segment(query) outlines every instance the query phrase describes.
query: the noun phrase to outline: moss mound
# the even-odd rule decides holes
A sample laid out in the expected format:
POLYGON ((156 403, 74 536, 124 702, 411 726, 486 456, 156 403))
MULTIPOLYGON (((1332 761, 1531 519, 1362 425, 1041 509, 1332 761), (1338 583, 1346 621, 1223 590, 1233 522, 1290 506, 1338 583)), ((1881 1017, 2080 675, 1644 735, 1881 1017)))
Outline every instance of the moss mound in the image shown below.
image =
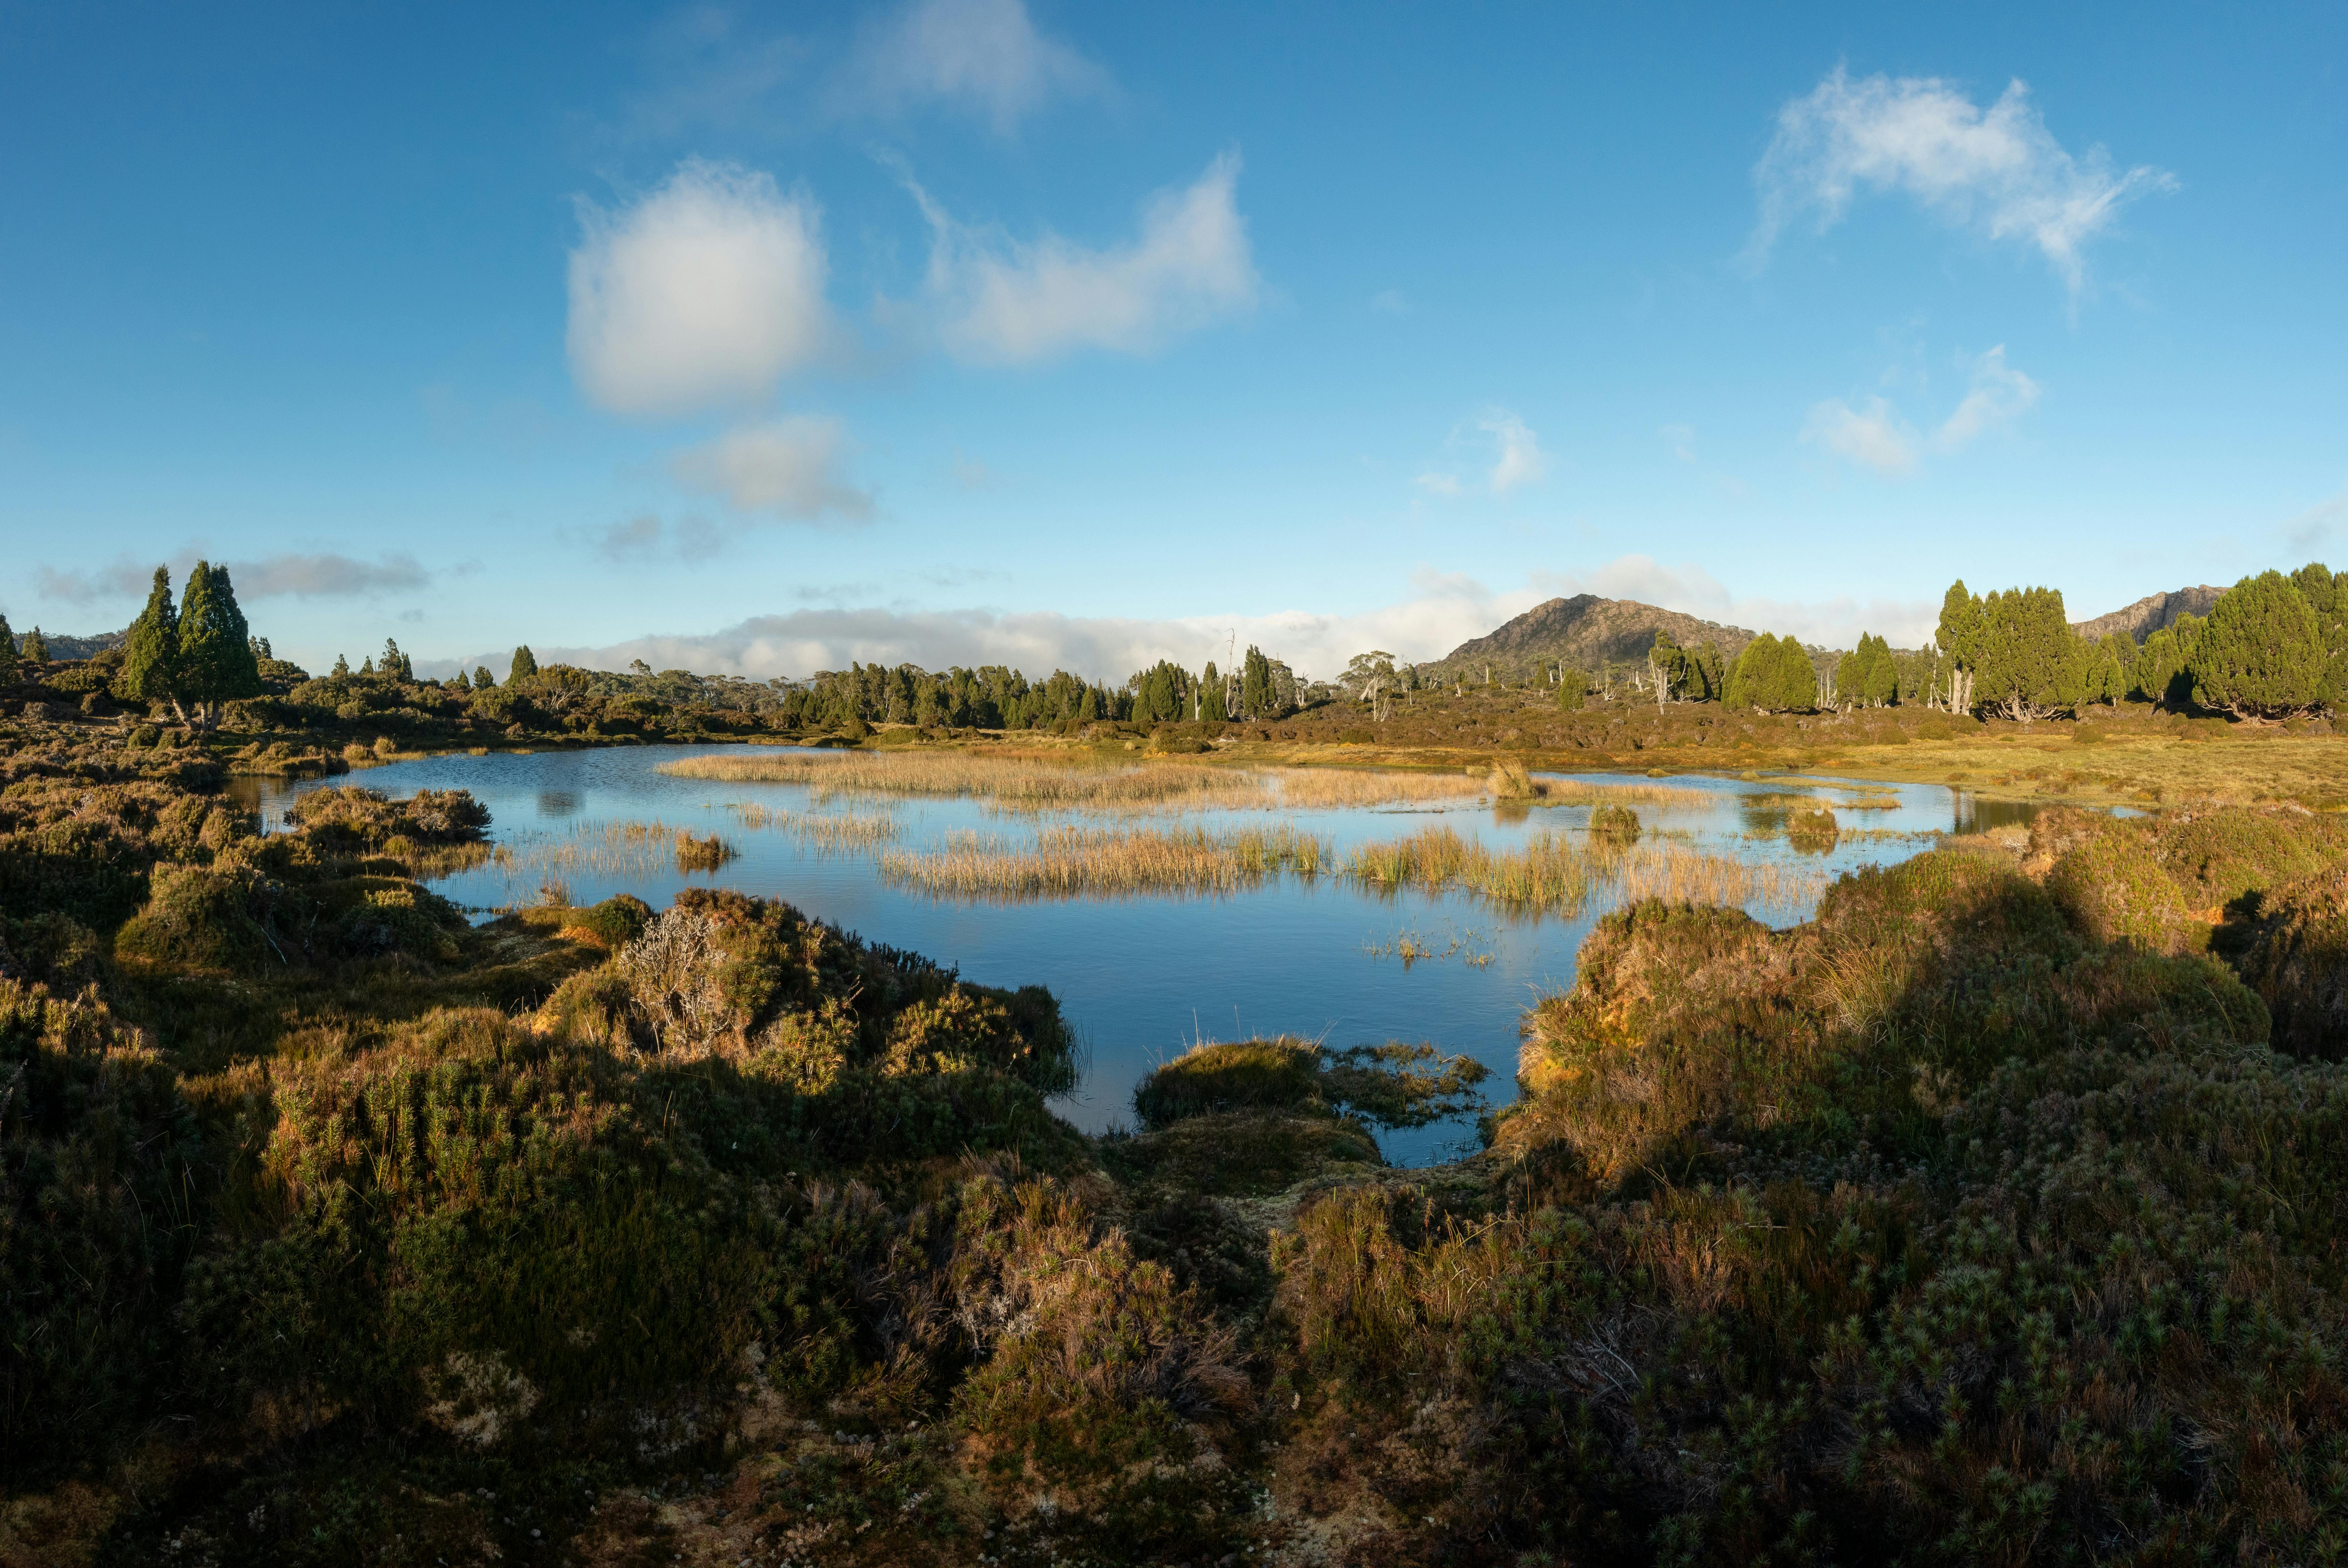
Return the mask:
POLYGON ((1641 836, 1642 824, 1632 808, 1610 804, 1602 804, 1591 810, 1589 830, 1592 837, 1619 844, 1635 843, 1641 836))

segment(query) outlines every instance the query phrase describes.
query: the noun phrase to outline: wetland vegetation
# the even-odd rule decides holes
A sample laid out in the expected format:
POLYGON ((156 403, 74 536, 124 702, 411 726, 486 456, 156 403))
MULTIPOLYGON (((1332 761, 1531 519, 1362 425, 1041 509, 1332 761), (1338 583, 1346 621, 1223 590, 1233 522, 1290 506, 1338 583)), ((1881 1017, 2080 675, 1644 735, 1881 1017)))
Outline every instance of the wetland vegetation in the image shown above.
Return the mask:
MULTIPOLYGON (((88 661, 17 660, 0 769, 0 1563, 92 1563, 2320 1562, 2340 1554, 2348 1474, 2348 1294, 2335 1219, 2348 1193, 2348 773, 2328 718, 2267 678, 2215 610, 2199 698, 2077 700, 2078 717, 1986 717, 1900 700, 1792 714, 1525 685, 1315 698, 1274 720, 1163 718, 1208 689, 1146 671, 1150 719, 1083 718, 963 735, 886 712, 811 736, 701 695, 637 710, 593 683, 541 705, 523 674, 499 727, 404 670, 325 678, 399 700, 356 713, 211 689, 188 723, 88 661), (1203 1038, 1141 1077, 1120 1124, 1083 1131, 1062 1113, 1086 1054, 1061 997, 1034 983, 999 985, 716 881, 762 841, 874 861, 953 899, 1046 899, 1309 880, 1396 899, 1367 958, 1487 960, 1508 911, 1586 912, 1572 976, 1527 1000, 1512 1096, 1447 1039, 1203 1038), (533 832, 460 789, 308 788, 263 824, 231 774, 371 767, 387 755, 729 735, 837 740, 836 756, 744 748, 676 770, 713 788, 779 781, 804 798, 533 832), (2038 809, 1857 862, 1883 790, 1816 788, 1802 773, 1976 787, 2038 809), (1722 798, 1691 774, 1754 778, 1734 799, 1767 857, 1678 837, 1672 813, 1722 798), (1382 1138, 1480 1114, 1479 1150, 1437 1164, 1389 1165, 1382 1138), (896 813, 932 802, 981 815, 974 837, 933 848, 896 813), (1441 893, 1497 923, 1441 939, 1409 924, 1441 893), (567 891, 614 876, 684 879, 666 903, 567 891), (492 912, 444 896, 470 876, 509 890, 492 912), (1387 811, 1340 843, 1310 812, 1387 811), (1468 808, 1519 836, 1462 831, 1468 808)), ((1972 673, 2010 711, 2013 683, 1983 655, 1972 673)), ((2271 583, 2258 614, 2301 624, 2271 583)), ((1873 641, 1852 679, 1883 685, 1873 641)))

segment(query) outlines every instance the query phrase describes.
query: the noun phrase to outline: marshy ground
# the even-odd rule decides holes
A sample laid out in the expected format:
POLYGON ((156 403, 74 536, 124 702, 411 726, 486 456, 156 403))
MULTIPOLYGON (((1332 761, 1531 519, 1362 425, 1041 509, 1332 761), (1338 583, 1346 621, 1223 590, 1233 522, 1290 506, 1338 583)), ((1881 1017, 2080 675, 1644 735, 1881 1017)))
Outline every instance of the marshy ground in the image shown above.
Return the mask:
MULTIPOLYGON (((2135 820, 2055 809, 1825 886, 1813 919, 1776 930, 1733 906, 1766 895, 1643 822, 1555 835, 1516 862, 1399 819, 1359 869, 1320 855, 1313 873, 1552 897, 1610 875, 1627 902, 1590 936, 1575 983, 1526 1011, 1517 1101, 1491 1118, 1485 1152, 1435 1169, 1387 1169, 1373 1134, 1473 1104, 1480 1069, 1407 1039, 1346 1049, 1286 1037, 1200 1046, 1142 1084, 1127 1130, 1090 1139, 1052 1114, 1076 1047, 1048 993, 985 986, 763 900, 695 887, 669 908, 535 901, 593 858, 715 853, 671 822, 491 846, 469 797, 318 790, 285 832, 256 837, 208 758, 131 753, 76 725, 12 727, 0 776, 0 1563, 1746 1563, 1765 1561, 2316 1561, 2336 1553, 2348 1474, 2348 1285, 2334 1219, 2348 1196, 2348 830, 2319 806, 2348 798, 2328 735, 2201 733, 2157 717, 1933 736, 1907 716, 1812 725, 1601 726, 1641 769, 1805 767, 1877 779, 1959 771, 2011 793, 2155 807, 2135 820), (506 854, 525 908, 472 925, 424 884, 432 870, 506 854)), ((1102 745, 1046 766, 925 742, 967 799, 1109 812, 1292 797, 1273 737, 1159 762, 1102 745)), ((1514 799, 1539 820, 1541 753, 1424 748, 1409 774, 1310 769, 1351 803, 1514 799)), ((932 760, 886 755, 815 811, 740 810, 727 830, 885 851, 884 803, 932 760)), ((1866 792, 1786 789, 1771 833, 1865 833, 1866 792)), ((1103 818, 1062 845, 1086 876, 1181 824, 1103 818)), ((1639 776, 1576 803, 1659 812, 1680 784, 1639 776)))

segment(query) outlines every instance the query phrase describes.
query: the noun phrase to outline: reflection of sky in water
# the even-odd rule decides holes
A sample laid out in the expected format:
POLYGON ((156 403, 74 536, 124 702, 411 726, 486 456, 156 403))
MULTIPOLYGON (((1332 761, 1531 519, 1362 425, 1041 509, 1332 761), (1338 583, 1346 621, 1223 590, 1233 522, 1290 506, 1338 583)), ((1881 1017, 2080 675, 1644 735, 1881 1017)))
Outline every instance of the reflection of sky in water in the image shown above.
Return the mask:
MULTIPOLYGON (((806 786, 675 779, 654 770, 690 748, 625 748, 434 758, 319 781, 239 780, 238 793, 273 826, 294 792, 351 782, 402 796, 421 788, 468 789, 491 810, 493 839, 520 851, 533 842, 600 841, 602 825, 656 820, 673 829, 719 832, 743 854, 716 873, 679 873, 661 845, 619 863, 561 873, 580 903, 631 891, 660 909, 681 886, 714 883, 781 900, 867 938, 924 954, 983 985, 1047 985, 1090 1049, 1089 1072, 1061 1110, 1091 1131, 1129 1118, 1130 1093, 1140 1075, 1195 1040, 1291 1033, 1342 1046, 1398 1038, 1468 1054, 1493 1069, 1486 1090, 1497 1104, 1512 1097, 1519 1015, 1539 995, 1571 985, 1576 950, 1601 908, 1574 918, 1506 916, 1468 895, 1367 892, 1331 878, 1276 877, 1232 895, 1146 894, 1066 903, 969 903, 887 886, 877 875, 878 847, 826 851, 788 831, 745 829, 726 805, 756 802, 780 810, 889 815, 900 827, 895 847, 921 850, 966 830, 1018 841, 1042 824, 1262 826, 1283 820, 1334 841, 1340 859, 1354 844, 1403 837, 1439 821, 1503 849, 1545 829, 1581 829, 1588 808, 1460 805, 1438 809, 1052 815, 995 813, 978 801, 902 799, 812 802, 806 786), (1437 952, 1465 938, 1455 956, 1411 965, 1372 954, 1406 932, 1437 952)), ((1701 804, 1633 805, 1644 826, 1692 849, 1836 873, 1903 859, 1930 845, 1929 832, 2027 820, 2029 806, 1980 801, 1941 786, 1864 786, 1795 780, 1584 775, 1593 784, 1663 784, 1708 796, 1701 804), (1832 806, 1846 834, 1825 854, 1798 855, 1782 835, 1788 810, 1832 806)), ((533 898, 538 874, 516 877, 492 865, 449 876, 435 885, 457 902, 485 908, 533 898)), ((1471 1129, 1452 1124, 1386 1136, 1388 1158, 1411 1164, 1446 1158, 1474 1137, 1471 1129)), ((1810 912, 1754 910, 1781 924, 1810 912)))

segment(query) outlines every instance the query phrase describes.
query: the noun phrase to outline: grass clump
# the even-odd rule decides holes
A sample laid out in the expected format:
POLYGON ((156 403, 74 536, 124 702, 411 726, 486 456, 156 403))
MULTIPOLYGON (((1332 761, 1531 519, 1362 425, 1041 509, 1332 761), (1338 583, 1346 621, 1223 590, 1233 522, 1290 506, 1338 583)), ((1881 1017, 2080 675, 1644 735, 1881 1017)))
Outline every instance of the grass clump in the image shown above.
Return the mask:
POLYGON ((1144 1128, 1159 1131, 1189 1118, 1226 1112, 1261 1110, 1348 1117, 1377 1128, 1408 1128, 1472 1112, 1483 1105, 1477 1088, 1488 1071, 1469 1057, 1441 1056, 1432 1045, 1399 1043, 1335 1049, 1288 1037, 1232 1043, 1202 1043, 1148 1074, 1135 1090, 1134 1108, 1144 1128))
POLYGON ((1636 812, 1628 807, 1603 803, 1592 810, 1588 829, 1594 839, 1624 845, 1638 842, 1642 829, 1636 812))

